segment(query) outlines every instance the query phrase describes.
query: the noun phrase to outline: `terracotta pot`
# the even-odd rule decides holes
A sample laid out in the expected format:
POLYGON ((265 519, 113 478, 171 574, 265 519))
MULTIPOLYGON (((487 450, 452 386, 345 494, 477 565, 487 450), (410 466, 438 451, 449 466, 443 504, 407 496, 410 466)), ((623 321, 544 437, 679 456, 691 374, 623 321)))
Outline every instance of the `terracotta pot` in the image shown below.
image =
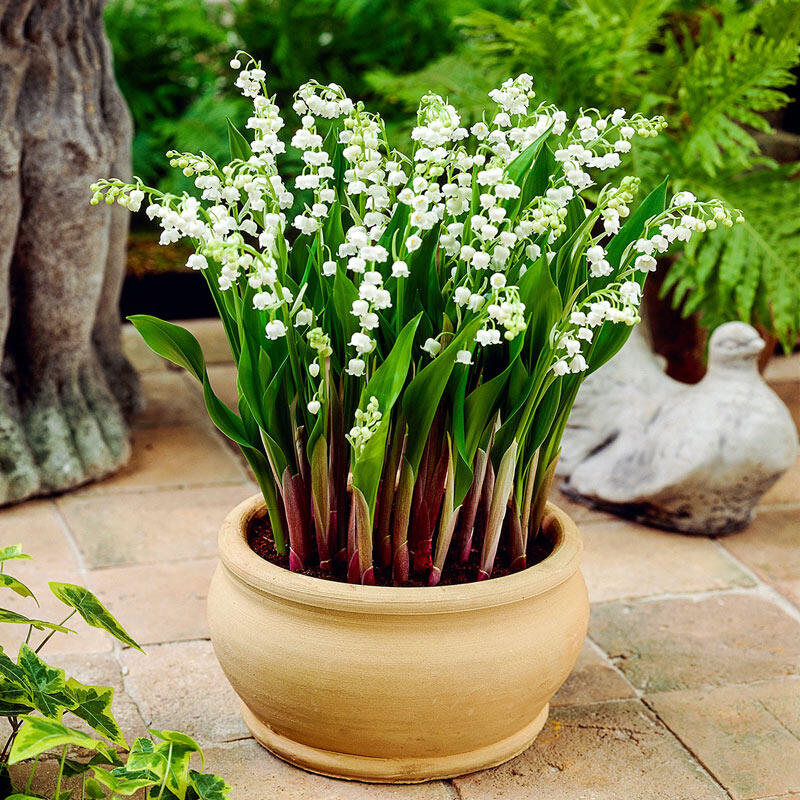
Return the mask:
POLYGON ((208 618, 213 646, 223 670, 243 702, 243 717, 256 739, 273 753, 297 766, 326 775, 375 782, 409 783, 456 776, 502 763, 528 748, 545 723, 550 700, 574 666, 586 633, 589 609, 585 584, 579 569, 582 544, 573 520, 553 505, 547 505, 546 530, 555 542, 553 552, 542 562, 519 573, 479 583, 419 588, 351 585, 295 574, 261 559, 249 547, 245 535, 249 520, 265 510, 258 495, 236 507, 225 520, 219 538, 220 560, 208 595, 208 618))

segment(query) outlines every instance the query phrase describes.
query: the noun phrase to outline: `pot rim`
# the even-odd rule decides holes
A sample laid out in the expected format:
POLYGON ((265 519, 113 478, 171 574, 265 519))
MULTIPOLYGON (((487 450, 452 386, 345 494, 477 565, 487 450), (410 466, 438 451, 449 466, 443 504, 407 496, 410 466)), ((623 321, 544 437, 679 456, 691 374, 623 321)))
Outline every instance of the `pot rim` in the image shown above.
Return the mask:
POLYGON ((454 613, 509 604, 544 594, 567 580, 579 570, 583 544, 574 521, 561 509, 548 501, 546 506, 545 523, 554 527, 555 538, 554 550, 542 561, 519 572, 479 582, 428 587, 403 587, 362 585, 338 582, 292 572, 258 556, 250 547, 246 535, 248 522, 266 508, 261 494, 256 494, 235 507, 225 518, 218 537, 219 556, 222 566, 236 579, 251 589, 271 598, 311 607, 345 612, 396 615, 454 613))

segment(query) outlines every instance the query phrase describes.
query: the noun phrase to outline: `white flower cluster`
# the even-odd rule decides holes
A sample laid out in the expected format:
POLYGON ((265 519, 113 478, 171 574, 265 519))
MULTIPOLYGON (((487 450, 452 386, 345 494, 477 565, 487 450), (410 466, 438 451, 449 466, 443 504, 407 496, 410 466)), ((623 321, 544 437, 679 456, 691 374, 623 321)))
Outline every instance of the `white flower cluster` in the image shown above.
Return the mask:
MULTIPOLYGON (((243 69, 239 53, 230 64, 238 72, 236 84, 254 107, 246 125, 253 138, 228 165, 220 167, 206 154, 170 152, 170 163, 192 177, 201 197, 165 195, 137 184, 99 181, 92 202, 116 202, 137 212, 149 197, 146 214, 160 224, 162 245, 187 237, 195 241, 195 252, 186 260, 189 268, 203 271, 224 291, 236 292, 234 306, 245 296, 262 317, 267 340, 304 335, 303 352, 312 356, 306 370, 311 381, 305 396, 307 410, 315 416, 326 402, 320 371, 330 369, 331 339, 316 319, 326 320, 325 310, 304 297, 308 286, 286 274, 292 236, 287 233, 286 209, 295 206, 295 194, 307 199, 290 224, 301 234, 294 247, 312 245, 324 298, 330 298, 332 279, 344 274, 358 293, 348 311, 359 323, 347 342, 341 370, 360 381, 369 377, 369 360, 393 308, 396 322, 406 320, 407 280, 415 269, 438 271, 447 314, 457 331, 465 321, 481 317, 474 341, 457 352, 456 363, 468 366, 480 358, 481 350, 524 335, 527 312, 517 285, 530 268, 549 269, 576 212, 587 217, 585 238, 570 257, 589 286, 550 334, 556 354, 551 369, 557 375, 586 371, 597 328, 607 321, 633 324, 639 317, 641 273, 656 269, 656 258, 674 242, 687 242, 692 234, 740 220, 719 202, 701 203, 690 192, 681 192, 614 264, 607 254, 608 240, 619 232, 640 184, 634 177, 599 189, 588 206, 581 194, 595 183, 595 173, 617 168, 635 137, 655 137, 666 125, 661 117, 650 119, 618 109, 605 117, 594 109, 582 110, 570 128, 566 113, 547 103, 535 104, 532 76, 523 74, 489 93, 497 108, 466 130, 456 109, 438 94, 423 96, 412 136, 414 147, 411 159, 389 148, 382 119, 348 98, 340 86, 309 81, 295 93, 293 108, 301 120, 290 141, 300 154, 302 168, 290 192, 278 173, 276 159, 284 151, 283 118, 267 91, 262 66, 249 57, 243 69), (534 197, 524 196, 512 164, 523 151, 546 133, 553 137, 556 168, 534 197), (344 237, 329 243, 327 219, 339 204, 344 237), (338 176, 333 163, 335 154, 346 165, 338 176), (392 237, 384 236, 390 221, 397 229, 392 237)), ((381 420, 375 397, 347 436, 359 453, 381 420)), ((443 331, 433 332, 421 349, 434 359, 442 349, 443 331)), ((303 371, 293 362, 295 378, 303 371)))
MULTIPOLYGON (((621 271, 617 280, 591 295, 570 316, 567 324, 557 330, 557 347, 558 357, 551 368, 556 376, 585 371, 588 367, 586 350, 594 340, 594 330, 606 321, 633 325, 640 321, 641 284, 636 279, 636 272, 648 273, 657 269, 657 256, 666 252, 674 241, 688 242, 693 233, 715 229, 719 223, 727 227, 744 220, 740 213, 735 214, 719 201, 699 202, 691 192, 680 192, 674 196, 668 208, 648 223, 643 236, 627 247, 622 257, 623 264, 633 258, 633 264, 621 271)), ((588 273, 593 278, 610 276, 614 271, 597 237, 586 250, 588 273)), ((619 189, 610 188, 606 202, 623 216, 627 216, 627 208, 620 203, 629 202, 635 187, 623 182, 619 189)))
POLYGON ((371 396, 365 410, 355 409, 355 424, 346 436, 354 450, 357 458, 363 453, 364 448, 379 426, 382 419, 382 414, 379 408, 379 401, 375 396, 371 396))
POLYGON ((735 215, 718 201, 698 203, 697 198, 690 192, 680 192, 674 196, 669 208, 659 219, 657 233, 641 238, 634 244, 635 258, 635 268, 646 273, 655 270, 657 265, 656 256, 665 252, 674 241, 688 242, 694 233, 715 229, 719 223, 726 227, 745 221, 740 214, 735 215))
POLYGON ((588 364, 582 349, 591 345, 594 339, 596 329, 606 321, 631 325, 639 321, 638 309, 641 297, 641 286, 636 281, 626 281, 617 285, 612 285, 590 297, 577 309, 570 314, 567 325, 562 329, 557 346, 557 357, 551 368, 556 376, 582 372, 588 369, 588 364))

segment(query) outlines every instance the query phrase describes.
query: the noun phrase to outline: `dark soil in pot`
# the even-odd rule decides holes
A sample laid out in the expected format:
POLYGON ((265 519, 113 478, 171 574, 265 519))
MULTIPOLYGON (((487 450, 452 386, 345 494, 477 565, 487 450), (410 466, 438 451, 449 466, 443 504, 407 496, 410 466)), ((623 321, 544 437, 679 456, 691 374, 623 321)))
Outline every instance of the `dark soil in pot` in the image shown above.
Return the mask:
MULTIPOLYGON (((257 555, 273 564, 288 569, 289 562, 288 555, 281 555, 277 553, 268 517, 253 517, 248 524, 247 537, 250 547, 257 555)), ((456 564, 452 552, 448 558, 439 585, 456 585, 476 582, 481 549, 473 547, 467 564, 456 564)), ((529 567, 541 562, 551 554, 555 543, 553 533, 543 527, 536 540, 529 547, 529 567)), ((334 574, 322 572, 318 566, 311 566, 299 573, 309 576, 342 583, 347 582, 346 569, 346 557, 342 557, 335 564, 334 574)), ((493 571, 490 580, 511 574, 508 548, 501 545, 497 553, 493 571)), ((411 580, 399 585, 411 587, 428 587, 428 574, 414 574, 411 580)), ((376 585, 392 585, 380 568, 376 564, 375 573, 376 585)))

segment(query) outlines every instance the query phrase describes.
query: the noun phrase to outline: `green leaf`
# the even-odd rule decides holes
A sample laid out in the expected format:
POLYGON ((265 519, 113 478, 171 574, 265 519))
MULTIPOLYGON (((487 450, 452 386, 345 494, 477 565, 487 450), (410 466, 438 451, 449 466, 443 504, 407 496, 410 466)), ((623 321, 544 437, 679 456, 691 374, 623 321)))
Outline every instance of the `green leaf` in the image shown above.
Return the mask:
POLYGON ((91 591, 81 586, 66 583, 50 582, 49 586, 54 595, 67 606, 74 608, 89 625, 106 631, 124 644, 141 651, 141 647, 133 640, 91 591))
POLYGON ((239 131, 228 117, 227 121, 229 145, 231 160, 239 159, 246 161, 251 157, 252 153, 249 141, 239 131))
POLYGON ((183 744, 169 741, 163 741, 155 743, 148 739, 139 736, 135 741, 131 749, 127 762, 127 770, 147 770, 155 773, 160 781, 165 780, 165 786, 182 800, 185 796, 188 785, 188 772, 191 755, 195 750, 183 744))
POLYGON ((224 779, 217 775, 209 774, 202 774, 190 769, 189 774, 189 783, 196 793, 199 800, 226 800, 231 787, 224 779))
POLYGON ((471 343, 477 331, 483 323, 483 317, 478 317, 461 329, 446 348, 441 351, 428 365, 421 369, 406 389, 403 396, 403 410, 407 421, 408 437, 405 458, 416 477, 432 421, 455 364, 457 353, 471 343))
POLYGON ((26 680, 34 707, 47 717, 58 718, 63 710, 73 707, 73 700, 66 688, 64 671, 50 666, 40 658, 36 652, 24 642, 20 648, 17 664, 26 680))
MULTIPOLYGON (((615 271, 620 266, 625 249, 640 237, 648 220, 662 212, 666 204, 667 178, 648 195, 613 238, 607 249, 607 258, 615 271)), ((605 321, 597 333, 588 353, 587 360, 589 367, 586 375, 590 374, 609 361, 622 347, 631 335, 632 327, 623 323, 605 321)), ((589 291, 593 292, 602 288, 613 279, 613 275, 603 278, 592 279, 589 283, 589 291)), ((645 276, 642 274, 639 280, 643 285, 645 276)))
POLYGON ((21 543, 0 548, 0 562, 17 559, 32 560, 32 556, 25 554, 22 550, 21 543))
POLYGON ((27 586, 17 579, 10 575, 3 573, 0 576, 0 587, 8 588, 23 597, 30 597, 34 599, 37 605, 39 605, 38 601, 32 591, 27 586))
POLYGON ((94 766, 93 771, 95 781, 115 794, 130 796, 140 789, 159 784, 159 780, 156 774, 148 770, 131 771, 124 769, 116 769, 112 771, 108 771, 100 767, 94 766))
POLYGON ((15 739, 9 758, 8 764, 14 764, 27 759, 35 757, 53 748, 65 745, 73 745, 91 750, 99 749, 103 743, 81 732, 68 727, 53 719, 25 715, 21 717, 23 723, 15 739))
POLYGON ((170 323, 149 315, 132 315, 127 318, 134 326, 148 345, 154 352, 191 373, 197 380, 202 381, 204 370, 204 361, 201 348, 195 337, 187 330, 177 325, 170 323))
POLYGON ((179 326, 148 315, 134 315, 127 318, 134 325, 150 348, 159 355, 184 368, 202 384, 206 408, 213 422, 220 431, 237 444, 248 447, 258 447, 259 442, 253 442, 247 437, 241 418, 228 408, 216 395, 212 390, 205 366, 205 362, 199 342, 189 331, 179 326))
POLYGON ((92 800, 101 800, 106 797, 106 792, 102 785, 94 778, 88 778, 84 784, 84 791, 86 796, 92 800))
POLYGON ((48 629, 64 633, 76 633, 71 629, 57 624, 42 620, 32 619, 11 610, 0 608, 0 623, 19 624, 31 625, 38 630, 48 629))
POLYGON ((67 690, 76 704, 68 710, 88 723, 94 730, 121 747, 127 747, 125 740, 111 710, 114 692, 113 688, 109 687, 84 685, 71 677, 67 682, 67 690))
POLYGON ((89 762, 82 762, 67 758, 64 761, 64 777, 72 777, 85 774, 91 768, 89 762))
POLYGON ((205 762, 201 747, 196 740, 184 733, 170 730, 162 730, 148 729, 148 732, 154 736, 165 741, 180 745, 186 748, 192 752, 196 752, 200 755, 203 766, 205 762))
POLYGON ((0 716, 17 716, 28 713, 34 710, 30 686, 22 669, 9 658, 0 647, 0 716))
POLYGON ((666 204, 666 197, 668 178, 664 178, 662 182, 647 195, 613 238, 608 246, 606 253, 607 260, 615 269, 620 265, 623 254, 628 245, 637 240, 641 236, 647 221, 664 211, 666 204))
POLYGON ((352 469, 354 486, 358 487, 366 500, 371 519, 374 512, 378 486, 382 472, 383 463, 392 410, 401 392, 406 380, 411 360, 414 337, 422 315, 420 313, 405 325, 386 359, 375 371, 362 392, 360 406, 363 411, 373 396, 377 398, 382 417, 378 428, 366 444, 360 456, 354 459, 352 469))

